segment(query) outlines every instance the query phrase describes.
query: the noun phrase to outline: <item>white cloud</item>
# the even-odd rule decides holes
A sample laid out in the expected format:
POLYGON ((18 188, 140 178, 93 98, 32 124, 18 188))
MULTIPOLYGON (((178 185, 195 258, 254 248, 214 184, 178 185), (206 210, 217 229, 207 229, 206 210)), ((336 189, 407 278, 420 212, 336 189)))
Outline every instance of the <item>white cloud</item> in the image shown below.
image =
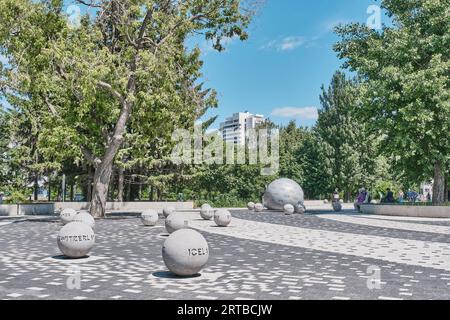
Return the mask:
POLYGON ((295 49, 305 44, 306 43, 306 39, 304 37, 300 36, 290 36, 279 40, 272 40, 260 48, 263 49, 275 49, 278 51, 290 51, 295 49))
POLYGON ((283 51, 287 51, 292 50, 304 44, 305 43, 305 39, 303 37, 293 36, 292 37, 288 37, 283 39, 278 48, 279 50, 283 51))
POLYGON ((282 117, 287 118, 297 118, 309 120, 317 120, 318 116, 318 109, 315 107, 285 107, 283 108, 277 108, 273 110, 271 114, 274 116, 282 117))

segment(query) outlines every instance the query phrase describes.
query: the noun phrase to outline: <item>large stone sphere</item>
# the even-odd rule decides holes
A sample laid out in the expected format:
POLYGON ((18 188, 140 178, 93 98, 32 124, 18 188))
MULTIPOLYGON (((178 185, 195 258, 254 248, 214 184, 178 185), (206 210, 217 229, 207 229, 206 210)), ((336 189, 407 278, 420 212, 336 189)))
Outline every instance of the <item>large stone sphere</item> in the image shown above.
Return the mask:
POLYGON ((264 208, 263 204, 259 203, 257 203, 254 208, 255 212, 261 212, 265 209, 264 208))
POLYGON ((163 214, 166 219, 170 214, 175 213, 175 208, 171 206, 167 206, 169 207, 165 207, 163 210, 163 214))
POLYGON ((162 249, 162 255, 164 263, 170 271, 179 276, 192 276, 197 274, 206 264, 209 258, 209 249, 206 239, 198 232, 191 229, 182 229, 171 234, 164 243, 162 249))
POLYGON ((264 194, 264 206, 272 210, 283 210, 285 204, 291 204, 295 206, 296 204, 304 202, 304 194, 302 188, 294 181, 290 179, 282 178, 283 179, 278 179, 269 184, 264 194))
POLYGON ((304 205, 299 203, 294 206, 295 212, 295 213, 300 214, 304 214, 306 211, 306 209, 304 205))
POLYGON ((232 217, 230 212, 227 210, 223 209, 219 209, 215 212, 214 216, 214 220, 217 226, 222 227, 227 227, 231 222, 232 217))
POLYGON ((248 210, 254 210, 255 208, 255 203, 253 202, 248 202, 247 206, 248 210))
POLYGON ((141 217, 141 222, 146 226, 154 226, 158 224, 159 218, 158 212, 155 210, 152 209, 142 212, 141 217))
POLYGON ((86 256, 95 244, 95 235, 93 230, 88 224, 80 222, 70 222, 63 227, 59 232, 57 239, 57 243, 60 250, 64 255, 70 258, 81 258, 86 256))
POLYGON ((91 214, 89 212, 85 211, 82 211, 78 213, 73 217, 72 221, 77 222, 81 222, 86 224, 93 228, 95 227, 95 220, 91 214))
POLYGON ((171 234, 172 233, 178 230, 182 229, 189 228, 189 222, 186 216, 181 213, 174 213, 170 215, 169 215, 165 221, 165 225, 167 232, 171 234))
POLYGON ((214 210, 209 204, 205 204, 203 205, 202 205, 200 213, 201 217, 205 220, 211 220, 214 216, 214 210))
POLYGON ((65 208, 67 209, 63 209, 60 214, 61 221, 64 225, 72 221, 73 217, 77 214, 77 211, 73 209, 69 208, 65 208))
POLYGON ((332 205, 333 209, 335 212, 339 212, 342 211, 342 204, 339 202, 333 202, 332 205))
POLYGON ((295 209, 293 205, 291 204, 287 204, 285 205, 284 206, 284 213, 287 215, 292 215, 295 211, 295 209))

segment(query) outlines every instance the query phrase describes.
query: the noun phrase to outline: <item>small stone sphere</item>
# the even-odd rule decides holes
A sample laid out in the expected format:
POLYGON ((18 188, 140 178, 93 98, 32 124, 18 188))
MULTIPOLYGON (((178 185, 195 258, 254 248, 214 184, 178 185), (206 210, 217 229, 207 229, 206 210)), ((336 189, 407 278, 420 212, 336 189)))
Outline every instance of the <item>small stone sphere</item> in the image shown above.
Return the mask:
POLYGON ((86 256, 95 244, 95 235, 93 230, 88 224, 80 222, 70 222, 63 227, 59 232, 57 239, 57 243, 60 250, 64 255, 70 258, 81 258, 86 256))
POLYGON ((262 212, 264 210, 264 206, 260 203, 256 203, 254 208, 255 212, 262 212))
POLYGON ((295 211, 295 209, 293 205, 291 204, 287 204, 285 205, 284 206, 284 213, 287 215, 292 215, 295 211))
POLYGON ((329 201, 326 199, 324 200, 324 204, 328 204, 329 201))
POLYGON ((214 210, 209 204, 205 204, 203 205, 202 205, 200 213, 201 217, 205 220, 211 220, 214 216, 214 210))
POLYGON ((166 219, 170 214, 175 213, 175 208, 171 206, 167 207, 166 206, 163 210, 163 214, 166 219))
POLYGON ((69 208, 65 208, 67 209, 63 209, 60 214, 61 221, 64 225, 72 221, 73 217, 77 214, 76 210, 69 208))
POLYGON ((181 213, 174 213, 170 215, 169 215, 165 221, 165 227, 168 233, 172 233, 178 230, 183 229, 189 228, 189 222, 187 218, 181 213))
POLYGON ((247 206, 248 210, 254 210, 255 208, 255 203, 253 202, 248 202, 247 206))
POLYGON ((294 206, 295 212, 295 213, 300 214, 304 214, 306 211, 306 207, 305 209, 304 205, 300 204, 298 204, 294 206))
POLYGON ((345 202, 343 201, 345 200, 341 199, 339 201, 341 204, 345 202))
POLYGON ((199 273, 201 269, 205 266, 209 258, 209 249, 208 244, 204 237, 197 231, 190 229, 182 229, 171 234, 164 243, 162 249, 162 255, 164 263, 171 272, 179 276, 193 276, 199 273))
POLYGON ((377 201, 375 200, 371 200, 371 202, 369 203, 373 204, 377 204, 377 201))
POLYGON ((81 222, 86 224, 93 228, 95 227, 95 220, 91 214, 89 212, 85 211, 82 211, 78 213, 73 217, 72 221, 77 222, 81 222))
POLYGON ((219 209, 215 212, 214 216, 214 220, 217 226, 222 227, 227 227, 231 222, 232 217, 230 212, 227 210, 223 209, 219 209))
POLYGON ((333 202, 332 206, 334 211, 338 212, 342 211, 342 204, 339 202, 333 202))
POLYGON ((141 222, 146 226, 156 226, 159 220, 159 216, 156 210, 151 209, 143 212, 142 211, 141 218, 141 222))

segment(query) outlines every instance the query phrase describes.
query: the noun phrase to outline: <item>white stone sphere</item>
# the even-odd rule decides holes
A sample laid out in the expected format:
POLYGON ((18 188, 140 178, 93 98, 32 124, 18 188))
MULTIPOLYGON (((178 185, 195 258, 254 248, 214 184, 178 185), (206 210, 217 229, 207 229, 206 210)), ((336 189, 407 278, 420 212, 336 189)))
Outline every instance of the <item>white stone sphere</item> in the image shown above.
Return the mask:
POLYGON ((287 215, 292 215, 295 211, 295 210, 294 206, 290 204, 286 204, 285 206, 284 204, 284 213, 287 215))
POLYGON ((72 219, 73 222, 81 222, 86 224, 93 228, 95 227, 95 220, 91 214, 89 212, 85 211, 80 211, 82 212, 78 212, 72 219))
POLYGON ((324 204, 328 204, 329 201, 326 199, 324 200, 324 204))
POLYGON ((72 221, 73 217, 77 214, 77 211, 73 209, 69 208, 65 208, 67 209, 63 209, 60 214, 61 221, 64 225, 72 221))
POLYGON ((150 209, 151 210, 147 210, 141 213, 141 222, 146 226, 156 226, 159 220, 159 216, 156 210, 150 209))
POLYGON ((163 209, 163 214, 166 219, 170 214, 175 213, 175 208, 171 206, 169 206, 164 208, 163 209))
POLYGON ((334 211, 338 212, 342 211, 342 204, 339 202, 333 202, 332 205, 334 211))
POLYGON ((248 210, 254 210, 255 208, 255 203, 253 202, 248 202, 247 206, 248 210))
POLYGON ((306 209, 304 205, 302 204, 297 204, 294 206, 295 212, 295 213, 300 214, 304 214, 306 211, 306 209))
POLYGON ((93 230, 88 224, 80 222, 70 222, 63 227, 59 232, 57 239, 57 243, 60 250, 65 256, 72 258, 79 258, 87 256, 87 255, 94 245, 95 243, 95 235, 93 230))
POLYGON ((341 199, 339 201, 341 204, 345 202, 343 201, 345 200, 341 199))
POLYGON ((208 208, 212 208, 212 206, 210 204, 206 203, 202 205, 201 208, 201 209, 208 208))
POLYGON ((294 181, 290 179, 282 178, 283 179, 278 179, 269 184, 264 194, 264 206, 272 210, 283 210, 285 204, 290 204, 294 205, 304 201, 304 194, 302 188, 294 181))
POLYGON ((223 209, 219 209, 215 212, 214 216, 214 220, 217 226, 222 227, 227 227, 231 222, 232 217, 230 212, 227 210, 223 209))
POLYGON ((201 217, 205 220, 211 220, 214 216, 214 210, 209 204, 205 204, 203 205, 202 206, 200 212, 201 217))
POLYGON ((258 203, 256 204, 255 205, 254 210, 257 212, 261 212, 265 209, 264 208, 263 204, 259 203, 258 203))
POLYGON ((377 201, 375 200, 371 200, 371 204, 377 204, 377 201))
POLYGON ((169 215, 165 221, 165 227, 168 233, 172 233, 178 230, 182 229, 189 228, 189 222, 186 216, 181 213, 174 213, 170 215, 169 215))
POLYGON ((171 234, 164 243, 162 249, 162 255, 164 263, 170 271, 179 276, 192 276, 198 274, 201 269, 205 266, 209 258, 209 249, 208 244, 204 237, 197 231, 190 229, 182 229, 171 234))

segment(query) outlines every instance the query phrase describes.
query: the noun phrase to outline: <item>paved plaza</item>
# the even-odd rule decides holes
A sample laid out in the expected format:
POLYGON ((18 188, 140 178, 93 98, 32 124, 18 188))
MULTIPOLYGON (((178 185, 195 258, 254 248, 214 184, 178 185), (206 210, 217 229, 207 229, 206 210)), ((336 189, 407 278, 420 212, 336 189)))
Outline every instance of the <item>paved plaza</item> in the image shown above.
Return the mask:
POLYGON ((58 218, 38 218, 0 219, 0 299, 190 299, 406 299, 450 299, 450 219, 438 219, 360 215, 349 209, 338 215, 325 207, 311 210, 305 215, 286 216, 278 212, 253 213, 246 210, 232 210, 233 220, 228 228, 217 228, 213 221, 202 221, 198 211, 186 212, 191 226, 201 232, 209 243, 211 259, 198 277, 180 278, 170 275, 162 260, 161 247, 167 236, 162 218, 157 227, 144 227, 136 215, 116 216, 96 222, 96 244, 88 259, 68 260, 63 258, 56 244, 56 237, 61 225, 58 218), (74 279, 80 279, 77 287, 74 279))

